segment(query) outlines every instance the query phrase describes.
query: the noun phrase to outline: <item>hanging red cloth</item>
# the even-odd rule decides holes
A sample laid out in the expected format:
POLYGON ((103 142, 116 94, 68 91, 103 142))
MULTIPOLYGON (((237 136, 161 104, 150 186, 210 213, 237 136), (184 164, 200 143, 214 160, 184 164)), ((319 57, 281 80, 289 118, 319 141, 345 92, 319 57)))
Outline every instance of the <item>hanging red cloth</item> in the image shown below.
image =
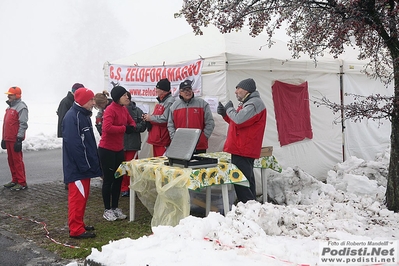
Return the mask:
POLYGON ((311 139, 313 136, 310 117, 309 99, 308 88, 308 83, 306 82, 299 85, 290 84, 278 81, 276 81, 272 86, 272 92, 275 114, 280 145, 282 146, 302 140, 306 138, 311 139))

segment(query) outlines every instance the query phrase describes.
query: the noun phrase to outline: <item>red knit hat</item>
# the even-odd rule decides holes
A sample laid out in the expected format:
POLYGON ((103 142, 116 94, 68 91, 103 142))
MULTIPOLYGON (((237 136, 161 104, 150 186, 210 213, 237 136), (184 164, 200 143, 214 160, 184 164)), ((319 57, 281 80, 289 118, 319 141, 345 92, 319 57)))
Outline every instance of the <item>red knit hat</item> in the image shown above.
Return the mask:
POLYGON ((94 93, 90 90, 86 88, 80 88, 76 90, 74 94, 74 98, 75 102, 79 104, 81 106, 85 105, 88 101, 94 98, 94 93))
POLYGON ((22 93, 20 88, 15 86, 10 88, 9 89, 5 94, 12 95, 16 95, 16 98, 19 99, 21 98, 21 93, 22 93))

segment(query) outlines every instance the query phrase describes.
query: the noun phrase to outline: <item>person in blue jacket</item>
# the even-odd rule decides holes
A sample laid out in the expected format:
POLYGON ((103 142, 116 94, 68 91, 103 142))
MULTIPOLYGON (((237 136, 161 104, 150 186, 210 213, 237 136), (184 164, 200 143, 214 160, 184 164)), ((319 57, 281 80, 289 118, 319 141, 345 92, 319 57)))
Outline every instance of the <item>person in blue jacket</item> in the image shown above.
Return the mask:
POLYGON ((68 185, 68 217, 69 235, 73 238, 92 238, 96 236, 93 231, 95 227, 85 225, 84 220, 84 215, 90 190, 90 182, 91 178, 102 176, 102 172, 95 138, 91 119, 92 109, 95 104, 93 92, 86 88, 81 88, 75 91, 73 106, 67 111, 62 123, 62 128, 63 144, 62 148, 63 156, 63 163, 64 183, 68 185))

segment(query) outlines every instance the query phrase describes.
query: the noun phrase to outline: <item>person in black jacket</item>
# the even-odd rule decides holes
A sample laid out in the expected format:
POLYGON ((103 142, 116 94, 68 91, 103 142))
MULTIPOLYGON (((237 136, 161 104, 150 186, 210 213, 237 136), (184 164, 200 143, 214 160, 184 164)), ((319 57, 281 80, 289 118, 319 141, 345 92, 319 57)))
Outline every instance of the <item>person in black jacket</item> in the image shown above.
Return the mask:
MULTIPOLYGON (((136 127, 133 133, 124 135, 124 157, 125 161, 129 161, 133 159, 137 159, 138 152, 141 148, 141 135, 140 133, 145 131, 147 127, 146 121, 143 120, 142 117, 144 113, 139 107, 137 107, 135 102, 131 101, 131 94, 128 92, 127 94, 130 101, 126 108, 128 109, 129 113, 133 119, 136 123, 136 127)), ((129 192, 130 177, 124 174, 121 187, 121 197, 128 197, 130 193, 129 192)))
POLYGON ((81 88, 75 91, 75 101, 64 117, 62 125, 63 141, 62 151, 63 157, 63 165, 64 183, 68 185, 68 216, 69 236, 78 239, 95 237, 94 226, 89 226, 84 223, 84 216, 87 202, 90 192, 90 184, 91 178, 100 177, 102 174, 98 152, 91 119, 92 109, 95 105, 93 92, 86 88, 81 88))
POLYGON ((62 121, 65 115, 70 108, 71 108, 74 101, 74 94, 76 90, 82 87, 84 87, 84 85, 79 83, 75 83, 72 87, 70 92, 69 90, 67 94, 60 102, 58 108, 56 112, 58 117, 58 121, 57 136, 58 138, 62 138, 62 128, 61 130, 62 121))

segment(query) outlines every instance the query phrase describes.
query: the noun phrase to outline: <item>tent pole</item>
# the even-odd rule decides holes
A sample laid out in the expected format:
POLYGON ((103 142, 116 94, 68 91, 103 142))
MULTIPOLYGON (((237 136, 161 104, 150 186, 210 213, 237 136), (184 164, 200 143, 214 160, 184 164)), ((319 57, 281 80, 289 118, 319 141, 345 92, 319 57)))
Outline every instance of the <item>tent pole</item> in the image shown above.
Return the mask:
POLYGON ((343 68, 343 64, 341 64, 340 67, 340 74, 339 72, 340 80, 340 93, 341 111, 341 119, 342 137, 342 157, 343 163, 345 160, 345 132, 344 113, 344 97, 343 78, 343 73, 344 75, 343 68))

